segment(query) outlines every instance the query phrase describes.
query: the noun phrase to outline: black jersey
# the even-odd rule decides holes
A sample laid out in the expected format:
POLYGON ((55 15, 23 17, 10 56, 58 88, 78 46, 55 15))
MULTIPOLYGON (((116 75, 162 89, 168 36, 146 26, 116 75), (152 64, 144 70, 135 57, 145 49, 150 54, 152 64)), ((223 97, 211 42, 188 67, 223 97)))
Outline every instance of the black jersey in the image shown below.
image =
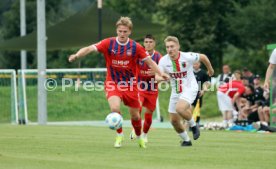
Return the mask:
POLYGON ((205 71, 201 69, 200 70, 196 72, 194 70, 194 74, 196 79, 199 86, 199 90, 202 90, 202 86, 205 82, 209 81, 209 77, 206 72, 207 71, 205 71))

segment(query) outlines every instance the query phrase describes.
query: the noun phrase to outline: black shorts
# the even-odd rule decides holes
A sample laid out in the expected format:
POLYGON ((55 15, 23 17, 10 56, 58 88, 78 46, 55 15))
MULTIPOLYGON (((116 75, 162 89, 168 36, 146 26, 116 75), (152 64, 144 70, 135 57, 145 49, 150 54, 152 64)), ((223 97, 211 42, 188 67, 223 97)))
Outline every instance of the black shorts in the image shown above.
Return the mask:
POLYGON ((248 122, 250 123, 259 121, 259 116, 257 111, 253 112, 248 115, 248 122))

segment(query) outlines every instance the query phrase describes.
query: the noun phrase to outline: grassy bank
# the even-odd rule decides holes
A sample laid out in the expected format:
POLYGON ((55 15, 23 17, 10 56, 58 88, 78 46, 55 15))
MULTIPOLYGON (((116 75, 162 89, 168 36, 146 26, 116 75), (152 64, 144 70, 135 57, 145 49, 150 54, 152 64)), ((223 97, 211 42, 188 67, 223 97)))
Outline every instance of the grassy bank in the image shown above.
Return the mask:
MULTIPOLYGON (((86 91, 82 88, 77 89, 73 88, 67 88, 64 92, 60 86, 53 91, 47 91, 48 106, 47 104, 48 112, 48 121, 64 121, 87 120, 103 120, 108 113, 110 112, 108 104, 103 91, 99 92, 95 91, 86 91)), ((207 92, 204 97, 204 104, 201 111, 202 118, 208 118, 213 117, 221 115, 218 110, 216 96, 215 92, 207 92)), ((30 121, 37 121, 37 86, 28 86, 26 91, 27 97, 27 104, 28 116, 30 121)), ((9 122, 11 105, 10 100, 10 89, 6 87, 1 87, 0 93, 1 105, 0 104, 1 112, 1 122, 9 122)), ((167 112, 170 94, 170 88, 169 90, 160 92, 159 94, 160 108, 161 114, 164 118, 165 121, 168 120, 168 114, 167 112)), ((125 119, 129 119, 128 109, 122 104, 122 109, 123 115, 125 119)))

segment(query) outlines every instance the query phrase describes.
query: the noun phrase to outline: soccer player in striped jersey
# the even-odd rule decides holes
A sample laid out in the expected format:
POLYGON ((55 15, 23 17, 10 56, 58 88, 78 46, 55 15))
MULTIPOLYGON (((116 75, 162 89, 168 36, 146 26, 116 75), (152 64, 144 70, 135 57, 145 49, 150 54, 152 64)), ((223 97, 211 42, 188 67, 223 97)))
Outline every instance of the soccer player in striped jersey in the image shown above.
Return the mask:
MULTIPOLYGON (((156 102, 158 97, 158 93, 157 84, 155 81, 155 75, 151 70, 150 68, 144 61, 140 60, 139 63, 140 68, 138 72, 138 86, 140 101, 142 106, 140 111, 141 114, 142 110, 142 107, 145 107, 143 129, 142 137, 143 137, 145 142, 147 143, 148 142, 147 135, 152 123, 152 116, 154 111, 156 107, 156 102)), ((155 50, 155 44, 156 46, 155 38, 151 35, 146 35, 144 39, 144 45, 145 49, 151 57, 153 61, 154 61, 158 64, 162 56, 159 52, 155 50)), ((133 129, 130 136, 131 140, 135 138, 135 133, 133 129)))
MULTIPOLYGON (((116 22, 116 27, 117 37, 113 37, 107 38, 103 40, 98 43, 82 48, 76 53, 69 57, 69 61, 71 62, 92 52, 97 52, 103 53, 106 62, 107 74, 105 84, 105 89, 106 95, 111 111, 111 112, 115 112, 120 113, 120 104, 122 100, 125 105, 129 107, 129 110, 131 118, 131 122, 138 138, 138 143, 141 148, 146 148, 144 140, 140 137, 142 124, 139 112, 140 106, 137 83, 136 78, 136 74, 138 66, 138 60, 142 60, 148 65, 149 65, 154 72, 165 78, 169 78, 166 75, 161 73, 157 65, 149 56, 141 45, 133 40, 129 38, 132 30, 133 25, 131 19, 127 17, 122 17, 116 22)), ((123 135, 122 128, 117 130, 117 136, 113 147, 121 147, 123 139, 123 135)))
MULTIPOLYGON (((194 101, 197 95, 198 91, 198 87, 196 79, 193 72, 193 64, 198 61, 201 61, 207 68, 209 77, 213 75, 214 71, 210 62, 206 55, 197 53, 187 52, 181 52, 179 42, 177 38, 172 36, 168 36, 165 40, 165 44, 167 53, 159 62, 158 66, 162 72, 169 74, 170 78, 170 83, 172 88, 168 110, 169 112, 171 123, 176 131, 183 140, 180 146, 191 146, 192 144, 190 139, 182 123, 182 118, 188 121, 193 133, 194 140, 198 139, 200 135, 199 127, 196 124, 192 116, 190 109, 191 105, 194 101)), ((166 80, 156 74, 156 80, 159 81, 166 80)))

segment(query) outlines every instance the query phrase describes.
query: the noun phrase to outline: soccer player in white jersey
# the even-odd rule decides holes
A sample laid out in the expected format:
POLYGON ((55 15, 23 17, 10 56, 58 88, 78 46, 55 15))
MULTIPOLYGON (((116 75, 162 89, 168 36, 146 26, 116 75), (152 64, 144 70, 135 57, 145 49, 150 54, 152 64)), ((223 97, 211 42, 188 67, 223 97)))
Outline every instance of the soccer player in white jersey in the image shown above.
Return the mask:
MULTIPOLYGON (((167 54, 161 58, 158 65, 162 73, 167 73, 170 77, 170 83, 172 88, 168 110, 169 112, 171 123, 176 131, 183 140, 180 146, 191 146, 192 144, 190 139, 182 123, 182 119, 187 120, 192 130, 194 140, 198 139, 200 135, 199 127, 196 124, 192 116, 191 112, 189 108, 194 101, 198 92, 198 87, 193 71, 193 63, 200 61, 207 67, 208 71, 208 75, 211 76, 215 73, 210 62, 206 55, 197 53, 187 52, 181 52, 179 43, 178 38, 172 36, 168 36, 164 41, 165 43, 167 54)), ((156 74, 156 80, 159 81, 166 80, 156 74)))
POLYGON ((269 62, 270 63, 268 67, 266 72, 266 76, 264 84, 264 87, 267 91, 269 88, 269 84, 270 78, 272 74, 274 69, 275 69, 276 61, 276 49, 274 49, 270 57, 269 62))

